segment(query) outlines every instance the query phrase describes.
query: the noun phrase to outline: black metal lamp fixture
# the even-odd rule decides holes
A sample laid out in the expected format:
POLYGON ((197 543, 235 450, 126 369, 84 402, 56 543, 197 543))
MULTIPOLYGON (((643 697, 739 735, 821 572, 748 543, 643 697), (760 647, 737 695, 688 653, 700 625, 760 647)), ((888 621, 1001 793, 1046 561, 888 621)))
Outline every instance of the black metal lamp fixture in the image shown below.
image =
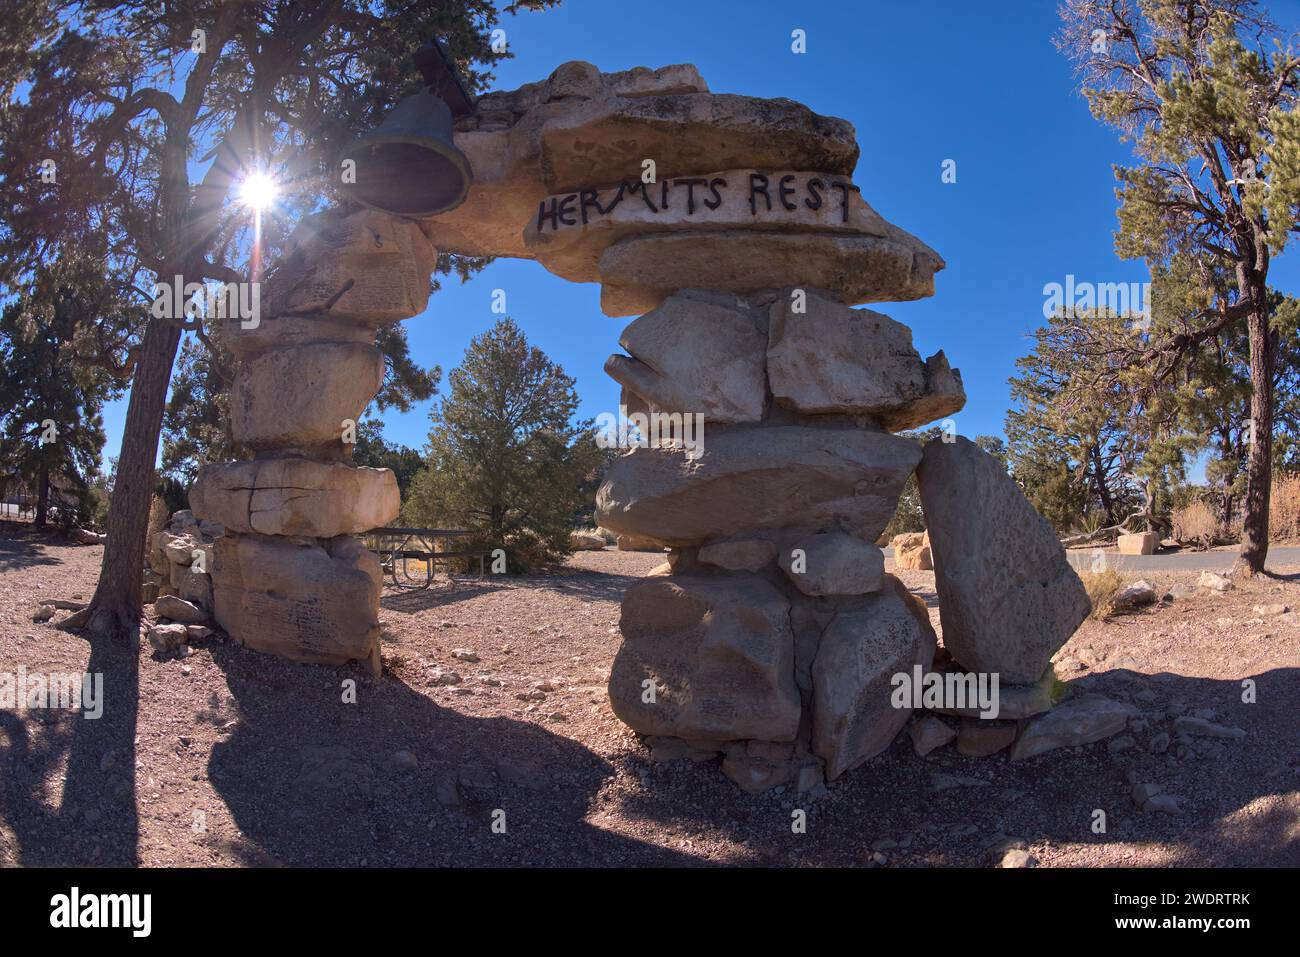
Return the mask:
POLYGON ((455 68, 436 39, 418 49, 414 59, 429 89, 405 98, 390 111, 377 128, 356 138, 348 153, 355 161, 356 181, 347 188, 348 197, 373 209, 405 216, 431 215, 453 209, 463 202, 474 178, 468 160, 453 142, 453 119, 473 112, 473 103, 455 68))

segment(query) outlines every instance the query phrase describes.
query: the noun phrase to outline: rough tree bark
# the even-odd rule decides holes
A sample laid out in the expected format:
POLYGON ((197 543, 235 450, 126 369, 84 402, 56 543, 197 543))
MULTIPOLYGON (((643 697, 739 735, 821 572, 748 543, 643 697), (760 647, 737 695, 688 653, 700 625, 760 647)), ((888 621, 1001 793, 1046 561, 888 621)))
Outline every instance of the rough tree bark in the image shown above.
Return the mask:
POLYGON ((159 438, 172 367, 181 336, 181 328, 165 319, 151 318, 146 329, 133 379, 108 521, 107 536, 99 581, 90 605, 87 626, 92 637, 127 637, 138 632, 141 611, 142 579, 148 522, 159 438))
POLYGON ((1262 288, 1252 291, 1254 307, 1248 318, 1252 394, 1251 399, 1251 440, 1247 461, 1247 485, 1244 500, 1244 518, 1240 555, 1233 570, 1249 576, 1263 572, 1269 545, 1269 522, 1272 470, 1272 441, 1274 406, 1272 389, 1275 351, 1273 335, 1270 331, 1267 304, 1262 288))

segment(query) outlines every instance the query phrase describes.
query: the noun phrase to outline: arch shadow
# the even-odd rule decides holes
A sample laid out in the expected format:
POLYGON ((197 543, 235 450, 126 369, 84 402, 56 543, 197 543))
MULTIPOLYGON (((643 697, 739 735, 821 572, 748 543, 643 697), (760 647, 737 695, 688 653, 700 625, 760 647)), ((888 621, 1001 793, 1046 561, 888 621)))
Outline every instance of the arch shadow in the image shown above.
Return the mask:
POLYGON ((473 718, 442 707, 389 674, 376 681, 357 667, 331 668, 293 663, 225 644, 213 648, 213 659, 225 674, 240 721, 229 737, 213 747, 208 769, 214 790, 223 798, 247 843, 236 850, 248 864, 278 866, 582 866, 620 864, 667 866, 699 863, 684 854, 602 830, 584 819, 614 768, 584 746, 531 723, 502 718, 473 718), (342 684, 356 682, 356 704, 342 703, 342 684), (494 812, 504 812, 505 833, 493 832, 494 812))

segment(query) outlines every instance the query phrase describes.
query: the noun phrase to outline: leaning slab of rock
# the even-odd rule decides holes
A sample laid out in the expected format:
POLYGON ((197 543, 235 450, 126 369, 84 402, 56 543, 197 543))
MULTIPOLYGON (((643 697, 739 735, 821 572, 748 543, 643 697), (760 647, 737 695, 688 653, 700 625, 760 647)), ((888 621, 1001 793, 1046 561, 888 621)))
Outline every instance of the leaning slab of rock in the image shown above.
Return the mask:
POLYGON ((1050 525, 1034 509, 999 462, 964 437, 952 442, 932 441, 927 444, 916 476, 931 542, 945 647, 967 670, 999 673, 1003 682, 1028 684, 1038 680, 1052 657, 1090 613, 1090 600, 1050 525))
POLYGON ((847 596, 860 595, 879 590, 884 576, 882 551, 872 543, 840 532, 829 532, 789 539, 779 558, 779 565, 800 592, 810 596, 847 596))
POLYGON ((341 450, 346 420, 355 424, 382 384, 385 366, 381 350, 369 345, 315 344, 306 347, 268 351, 241 365, 232 388, 230 404, 232 432, 235 440, 258 450, 313 449, 325 448, 341 450))
POLYGON ((910 673, 916 664, 928 669, 933 659, 937 639, 931 626, 902 593, 902 586, 891 576, 889 585, 851 611, 839 611, 823 633, 812 669, 813 691, 813 752, 825 760, 828 781, 886 749, 911 716, 911 707, 894 708, 892 701, 892 679, 895 674, 910 673))
POLYGON ((879 419, 891 431, 910 429, 961 410, 966 402, 959 371, 950 369, 942 351, 924 363, 913 346, 911 329, 887 316, 865 309, 857 309, 808 293, 802 301, 791 295, 782 296, 771 305, 767 360, 769 380, 774 397, 781 405, 807 414, 830 413, 869 414, 879 419))
POLYGON ((744 310, 720 301, 721 296, 684 292, 669 298, 662 306, 638 318, 625 329, 619 343, 631 356, 614 355, 605 363, 605 371, 620 384, 644 398, 655 410, 703 414, 706 422, 756 422, 762 418, 766 392, 764 373, 766 337, 744 310))
POLYGON ((1010 760, 1026 759, 1058 748, 1084 745, 1105 739, 1124 729, 1129 719, 1139 714, 1138 709, 1131 705, 1093 694, 1087 694, 1067 700, 1053 709, 1032 719, 1022 729, 1010 752, 1010 760))
POLYGON ((214 618, 229 635, 251 648, 298 661, 333 664, 369 657, 379 641, 378 606, 382 578, 378 560, 355 539, 345 536, 320 543, 305 544, 253 536, 225 536, 217 541, 214 572, 214 618))
POLYGON ((707 435, 703 450, 691 455, 684 449, 637 448, 613 462, 597 495, 597 522, 617 533, 639 535, 677 548, 748 532, 794 526, 836 527, 873 542, 893 515, 900 493, 921 452, 916 443, 884 433, 865 430, 738 426, 707 435))
POLYGON ((683 577, 646 580, 635 585, 624 595, 620 624, 623 640, 612 667, 609 686, 611 704, 618 717, 639 733, 697 740, 729 740, 755 738, 770 741, 793 741, 800 721, 800 697, 794 682, 794 646, 787 599, 769 583, 757 577, 714 579, 683 577))
POLYGON ((219 521, 231 532, 326 538, 362 532, 384 525, 398 516, 401 501, 394 473, 390 470, 318 462, 297 458, 286 458, 203 465, 189 496, 195 512, 207 519, 219 521))

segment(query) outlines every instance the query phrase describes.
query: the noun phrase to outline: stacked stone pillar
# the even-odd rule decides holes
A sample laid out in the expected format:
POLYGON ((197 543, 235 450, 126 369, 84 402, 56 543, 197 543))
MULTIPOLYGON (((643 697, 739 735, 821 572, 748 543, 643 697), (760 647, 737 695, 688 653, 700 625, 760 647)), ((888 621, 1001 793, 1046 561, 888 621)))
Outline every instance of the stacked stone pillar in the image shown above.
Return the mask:
POLYGON ((295 233, 284 261, 266 280, 260 316, 224 321, 223 334, 240 363, 230 397, 233 438, 252 452, 251 460, 204 466, 190 495, 196 517, 224 525, 226 534, 217 541, 212 570, 214 619, 229 635, 251 648, 300 661, 335 664, 359 658, 378 668, 381 573, 377 559, 355 535, 393 520, 401 509, 397 485, 391 470, 355 467, 350 460, 358 421, 384 381, 385 361, 375 342, 377 329, 417 314, 425 308, 437 252, 416 223, 368 210, 345 216, 333 211, 309 219, 295 233))
MULTIPOLYGON (((652 433, 656 414, 697 413, 704 416, 703 441, 635 448, 615 463, 598 497, 598 519, 605 528, 658 541, 670 549, 670 574, 635 585, 623 599, 621 644, 609 682, 613 710, 663 757, 722 757, 723 771, 749 791, 790 783, 811 789, 885 749, 908 719, 911 710, 891 705, 891 677, 932 663, 936 641, 926 609, 885 571, 876 539, 892 516, 904 484, 921 459, 920 445, 891 433, 952 413, 965 402, 959 378, 940 353, 924 362, 912 347, 909 330, 881 314, 850 308, 810 285, 755 291, 682 289, 628 327, 620 341, 631 355, 611 357, 606 370, 624 386, 626 407, 643 413, 652 433)), ((752 276, 774 272, 761 260, 752 263, 752 276)), ((736 285, 738 276, 721 271, 718 285, 736 285)), ((808 269, 821 269, 812 240, 808 269)))

